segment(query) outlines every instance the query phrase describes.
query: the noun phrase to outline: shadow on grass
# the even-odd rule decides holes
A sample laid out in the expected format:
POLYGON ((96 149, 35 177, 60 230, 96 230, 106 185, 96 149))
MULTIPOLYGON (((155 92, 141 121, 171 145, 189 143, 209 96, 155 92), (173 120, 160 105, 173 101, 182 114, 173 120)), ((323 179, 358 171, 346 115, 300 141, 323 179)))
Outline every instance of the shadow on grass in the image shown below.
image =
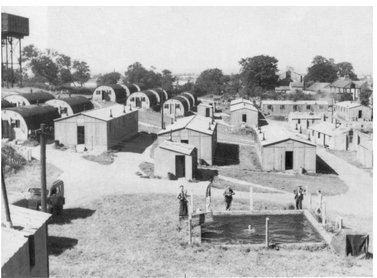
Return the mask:
POLYGON ((325 174, 333 174, 338 175, 336 171, 332 168, 321 158, 317 155, 316 156, 316 173, 325 174))
POLYGON ((120 152, 127 152, 136 153, 140 154, 144 152, 146 148, 153 144, 157 137, 157 134, 153 133, 148 134, 147 132, 140 132, 138 135, 131 139, 123 142, 111 148, 114 150, 120 152))
POLYGON ((73 238, 64 237, 48 236, 48 254, 51 255, 57 256, 61 254, 65 251, 73 248, 78 242, 78 240, 73 238))
POLYGON ((202 168, 198 168, 196 174, 196 180, 201 181, 208 181, 209 179, 218 175, 218 170, 208 169, 202 168))
POLYGON ((70 224, 73 220, 80 219, 84 219, 93 215, 95 211, 95 210, 80 208, 74 208, 70 209, 65 209, 58 215, 53 215, 50 219, 49 224, 54 224, 59 225, 70 224))
POLYGON ((218 142, 216 148, 216 150, 214 160, 214 165, 222 166, 231 165, 236 165, 240 163, 239 156, 239 145, 234 144, 222 143, 218 142))

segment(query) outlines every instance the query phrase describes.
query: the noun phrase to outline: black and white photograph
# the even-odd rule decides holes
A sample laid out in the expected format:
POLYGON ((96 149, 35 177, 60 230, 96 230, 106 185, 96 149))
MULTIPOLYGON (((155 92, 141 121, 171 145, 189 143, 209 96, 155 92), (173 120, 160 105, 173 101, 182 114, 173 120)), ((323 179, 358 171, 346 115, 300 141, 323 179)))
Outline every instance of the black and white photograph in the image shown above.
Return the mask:
POLYGON ((38 5, 8 1, 1 9, 1 277, 111 277, 373 277, 373 67, 374 3, 366 1, 304 6, 299 2, 285 5, 223 1, 217 5, 208 1, 198 2, 145 1, 115 4, 95 1, 88 6, 83 1, 38 5))

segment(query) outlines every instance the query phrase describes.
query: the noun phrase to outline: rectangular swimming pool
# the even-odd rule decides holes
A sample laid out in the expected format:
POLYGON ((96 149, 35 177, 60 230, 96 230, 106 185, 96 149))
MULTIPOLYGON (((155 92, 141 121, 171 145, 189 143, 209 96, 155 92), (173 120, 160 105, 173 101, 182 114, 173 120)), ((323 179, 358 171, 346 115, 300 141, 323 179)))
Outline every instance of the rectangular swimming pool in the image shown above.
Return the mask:
POLYGON ((273 214, 269 215, 258 214, 254 215, 250 214, 237 214, 233 215, 231 213, 227 214, 213 215, 213 221, 201 224, 201 241, 204 242, 219 244, 261 244, 265 243, 265 227, 266 217, 269 217, 269 232, 270 242, 279 244, 294 243, 318 243, 323 242, 322 236, 306 217, 304 213, 273 214), (250 224, 251 229, 247 228, 250 224))

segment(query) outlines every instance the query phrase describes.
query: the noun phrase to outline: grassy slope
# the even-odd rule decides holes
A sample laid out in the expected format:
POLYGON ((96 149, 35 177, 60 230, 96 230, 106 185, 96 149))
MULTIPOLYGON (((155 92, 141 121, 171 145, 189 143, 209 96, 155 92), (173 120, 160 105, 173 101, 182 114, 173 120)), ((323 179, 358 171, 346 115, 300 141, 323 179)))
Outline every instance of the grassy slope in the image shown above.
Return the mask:
MULTIPOLYGON (((268 250, 252 251, 244 247, 229 249, 207 245, 188 247, 186 243, 188 237, 184 231, 177 231, 177 222, 178 204, 175 196, 169 195, 134 195, 112 196, 106 197, 91 204, 91 208, 97 211, 91 216, 83 219, 72 220, 70 224, 49 226, 49 236, 64 237, 78 240, 77 244, 71 249, 66 250, 58 256, 50 256, 50 275, 64 277, 129 277, 152 276, 183 277, 185 273, 189 276, 221 277, 228 276, 296 276, 372 275, 372 261, 362 261, 351 258, 342 259, 326 250, 309 251, 303 250, 268 250)), ((55 238, 55 242, 65 243, 55 238)), ((55 250, 60 248, 55 244, 55 250)))

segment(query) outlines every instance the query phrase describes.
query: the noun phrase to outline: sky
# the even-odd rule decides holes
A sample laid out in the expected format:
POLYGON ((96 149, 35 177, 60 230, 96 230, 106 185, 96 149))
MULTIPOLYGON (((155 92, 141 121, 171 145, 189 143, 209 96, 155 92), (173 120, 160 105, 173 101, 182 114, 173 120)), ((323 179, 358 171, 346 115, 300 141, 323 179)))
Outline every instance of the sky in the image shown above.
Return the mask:
POLYGON ((52 48, 75 59, 86 61, 89 65, 93 74, 118 71, 123 74, 129 65, 137 61, 147 68, 154 66, 157 70, 170 69, 174 74, 187 73, 199 73, 205 69, 214 68, 222 69, 224 73, 238 73, 240 69, 239 61, 244 58, 262 54, 277 57, 279 70, 283 70, 292 65, 296 72, 305 73, 315 55, 321 55, 339 62, 347 61, 352 63, 357 74, 372 74, 373 64, 372 7, 2 7, 2 11, 22 16, 28 17, 30 24, 30 36, 24 39, 23 45, 33 44, 40 49, 52 48))

